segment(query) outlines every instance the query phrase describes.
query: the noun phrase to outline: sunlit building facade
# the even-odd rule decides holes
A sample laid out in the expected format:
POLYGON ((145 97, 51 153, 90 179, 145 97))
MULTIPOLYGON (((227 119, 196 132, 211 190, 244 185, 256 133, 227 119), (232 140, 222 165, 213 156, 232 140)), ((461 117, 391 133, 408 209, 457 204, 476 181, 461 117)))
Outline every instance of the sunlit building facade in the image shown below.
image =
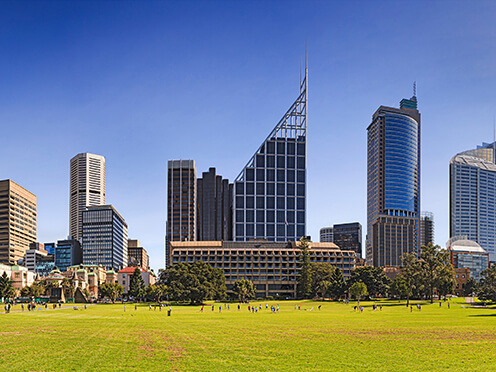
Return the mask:
POLYGON ((255 239, 262 239, 279 242, 296 241, 306 234, 306 147, 307 139, 306 135, 307 119, 307 71, 300 83, 300 94, 296 100, 245 166, 234 182, 233 232, 235 241, 247 241, 255 239))
POLYGON ((404 253, 411 252, 418 254, 419 250, 420 185, 420 114, 417 108, 417 100, 415 95, 410 99, 402 99, 399 109, 382 106, 374 113, 371 123, 368 128, 367 209, 367 223, 366 256, 367 264, 375 266, 401 266, 401 257, 404 253))

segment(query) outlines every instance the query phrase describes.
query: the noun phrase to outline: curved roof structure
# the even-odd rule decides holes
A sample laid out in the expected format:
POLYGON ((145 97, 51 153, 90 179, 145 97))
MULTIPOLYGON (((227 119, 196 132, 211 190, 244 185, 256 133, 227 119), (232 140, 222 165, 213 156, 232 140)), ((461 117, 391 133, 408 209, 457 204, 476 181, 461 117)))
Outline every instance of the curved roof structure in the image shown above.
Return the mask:
POLYGON ((496 164, 486 160, 473 156, 461 154, 457 154, 450 160, 450 164, 464 164, 470 166, 476 167, 482 169, 493 172, 496 172, 496 164))
POLYGON ((475 253, 486 253, 486 252, 477 242, 470 240, 465 239, 463 240, 458 240, 452 243, 451 247, 448 247, 453 251, 459 251, 475 253))

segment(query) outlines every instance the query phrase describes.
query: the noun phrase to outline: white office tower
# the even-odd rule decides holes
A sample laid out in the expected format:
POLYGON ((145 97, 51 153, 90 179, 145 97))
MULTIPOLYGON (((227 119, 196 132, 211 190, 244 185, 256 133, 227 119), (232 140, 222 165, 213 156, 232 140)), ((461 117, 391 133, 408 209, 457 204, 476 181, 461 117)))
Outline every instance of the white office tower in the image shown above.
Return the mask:
POLYGON ((80 153, 72 158, 70 162, 70 217, 69 235, 73 235, 74 239, 79 240, 82 236, 82 213, 87 207, 105 205, 106 200, 105 181, 105 160, 104 156, 87 153, 80 153))

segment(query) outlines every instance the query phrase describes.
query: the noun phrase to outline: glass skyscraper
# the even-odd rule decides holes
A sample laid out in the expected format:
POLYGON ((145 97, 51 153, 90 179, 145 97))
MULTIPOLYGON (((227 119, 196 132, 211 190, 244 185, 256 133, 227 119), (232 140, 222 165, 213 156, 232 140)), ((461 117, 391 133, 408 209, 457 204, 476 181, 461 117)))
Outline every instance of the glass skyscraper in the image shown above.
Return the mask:
POLYGON ((372 122, 367 129, 368 133, 367 220, 366 257, 368 264, 376 266, 401 266, 401 255, 408 252, 418 253, 419 249, 420 182, 420 114, 417 108, 417 100, 415 95, 410 99, 402 99, 400 105, 400 109, 382 106, 373 115, 372 122))
POLYGON ((476 242, 489 253, 490 262, 496 262, 496 169, 494 149, 495 144, 485 143, 473 150, 465 151, 454 156, 450 161, 450 236, 457 236, 463 235, 476 242))
POLYGON ((307 115, 307 68, 304 75, 300 82, 300 95, 258 149, 234 181, 233 231, 234 241, 246 241, 256 239, 263 239, 280 242, 298 240, 306 234, 306 137, 307 115))

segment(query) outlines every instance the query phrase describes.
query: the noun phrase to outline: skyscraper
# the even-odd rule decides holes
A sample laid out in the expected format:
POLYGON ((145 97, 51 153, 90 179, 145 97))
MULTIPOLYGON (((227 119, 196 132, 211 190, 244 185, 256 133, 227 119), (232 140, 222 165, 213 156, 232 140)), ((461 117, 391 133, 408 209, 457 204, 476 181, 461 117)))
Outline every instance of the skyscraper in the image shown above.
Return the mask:
POLYGON ((477 242, 481 247, 489 253, 490 262, 496 262, 496 169, 494 149, 495 144, 485 143, 473 150, 465 151, 454 156, 450 161, 450 236, 457 236, 464 235, 470 240, 477 242))
POLYGON ((306 138, 307 116, 307 68, 305 74, 300 83, 300 91, 299 96, 248 162, 235 180, 234 184, 233 231, 235 241, 246 241, 254 239, 266 239, 270 241, 295 241, 306 235, 306 138))
POLYGON ((368 265, 381 266, 401 266, 401 257, 404 253, 411 252, 418 254, 419 250, 420 181, 420 114, 417 108, 417 100, 415 95, 410 99, 401 100, 400 109, 382 106, 373 114, 372 122, 367 129, 368 134, 367 203, 367 224, 366 257, 368 265))
POLYGON ((419 245, 421 246, 430 243, 434 244, 435 231, 434 230, 434 215, 430 212, 425 211, 421 212, 420 221, 420 240, 419 245))
POLYGON ((333 227, 324 227, 320 229, 320 242, 328 242, 332 243, 334 242, 334 238, 333 227))
POLYGON ((197 178, 197 231, 197 240, 202 241, 232 241, 232 184, 229 184, 229 179, 222 179, 222 176, 216 174, 215 168, 210 168, 208 172, 202 172, 202 178, 197 178))
POLYGON ((0 181, 0 263, 15 265, 19 259, 24 258, 26 252, 29 248, 30 243, 36 242, 37 230, 37 199, 35 195, 11 180, 8 179, 0 181))
POLYGON ((166 244, 165 261, 166 267, 170 265, 170 241, 195 241, 197 230, 197 207, 196 203, 197 193, 197 172, 194 160, 168 160, 167 209, 166 236, 166 244))
POLYGON ((333 242, 342 250, 352 250, 357 254, 357 258, 362 258, 362 225, 358 222, 352 222, 354 223, 334 224, 333 229, 333 242))
POLYGON ((80 153, 72 158, 70 162, 70 212, 69 235, 77 240, 81 238, 82 234, 82 212, 89 206, 105 205, 105 159, 103 156, 87 153, 80 153))
POLYGON ((117 271, 127 266, 128 262, 128 227, 124 219, 112 205, 105 205, 101 206, 89 206, 82 214, 82 231, 83 265, 101 265, 109 269, 111 268, 117 271))

